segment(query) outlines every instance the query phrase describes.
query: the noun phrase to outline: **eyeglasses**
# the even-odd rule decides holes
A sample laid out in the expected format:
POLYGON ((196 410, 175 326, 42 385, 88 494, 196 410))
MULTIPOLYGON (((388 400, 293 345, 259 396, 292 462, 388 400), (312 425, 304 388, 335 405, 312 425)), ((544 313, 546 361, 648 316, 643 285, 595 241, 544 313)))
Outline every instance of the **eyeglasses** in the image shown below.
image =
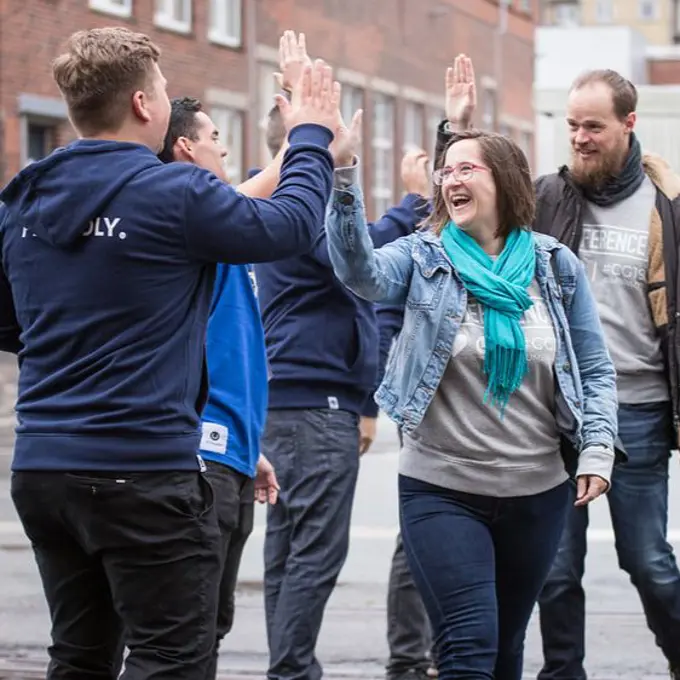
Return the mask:
POLYGON ((471 163, 467 162, 452 166, 445 166, 434 171, 433 174, 433 181, 435 185, 442 186, 450 177, 459 182, 466 182, 471 180, 476 172, 489 171, 489 168, 471 163))

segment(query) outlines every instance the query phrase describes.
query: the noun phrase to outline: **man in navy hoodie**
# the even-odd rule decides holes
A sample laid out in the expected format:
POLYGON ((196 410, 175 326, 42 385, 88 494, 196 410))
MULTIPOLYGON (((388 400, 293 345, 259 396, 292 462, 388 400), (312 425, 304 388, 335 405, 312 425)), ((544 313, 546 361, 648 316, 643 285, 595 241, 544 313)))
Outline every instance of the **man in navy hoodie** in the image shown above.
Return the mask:
MULTIPOLYGON (((277 505, 268 507, 265 547, 265 606, 270 657, 269 680, 319 680, 322 670, 314 652, 324 610, 348 551, 350 518, 360 458, 360 417, 376 418, 378 409, 372 398, 378 371, 378 332, 373 304, 359 299, 334 277, 323 229, 309 253, 255 267, 272 377, 270 381, 269 410, 261 449, 275 467, 281 488, 277 505)), ((412 232, 427 213, 427 203, 421 196, 409 195, 371 228, 376 246, 412 232)), ((360 113, 351 124, 353 143, 337 162, 335 182, 342 186, 355 180, 354 157, 361 122, 360 113)), ((285 135, 278 110, 271 110, 267 138, 272 156, 276 154, 285 135)))
POLYGON ((157 157, 167 131, 170 109, 156 46, 147 37, 119 27, 76 32, 52 69, 80 139, 23 170, 1 193, 0 349, 19 353, 18 421, 11 489, 17 511, 34 550, 53 624, 48 679, 113 678, 123 639, 130 650, 123 677, 129 680, 154 677, 205 680, 215 643, 216 596, 220 571, 219 532, 211 488, 201 472, 205 467, 198 453, 200 416, 207 397, 205 335, 217 262, 249 263, 306 252, 317 237, 331 190, 333 163, 328 150, 338 113, 339 86, 332 84, 332 70, 319 62, 306 69, 284 111, 290 146, 283 161, 279 186, 269 201, 247 198, 206 170, 184 163, 163 164, 157 157))

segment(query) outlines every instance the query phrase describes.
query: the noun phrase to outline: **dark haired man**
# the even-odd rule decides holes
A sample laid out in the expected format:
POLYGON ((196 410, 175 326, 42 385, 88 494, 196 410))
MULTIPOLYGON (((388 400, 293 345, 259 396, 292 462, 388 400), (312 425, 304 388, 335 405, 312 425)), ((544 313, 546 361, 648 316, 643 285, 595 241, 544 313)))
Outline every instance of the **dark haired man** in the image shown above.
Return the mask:
MULTIPOLYGON (((572 153, 570 164, 536 181, 537 202, 534 230, 552 235, 570 247, 580 258, 587 269, 618 378, 619 438, 628 460, 615 466, 608 498, 619 562, 638 591, 648 624, 669 663, 672 679, 680 680, 680 576, 673 550, 667 540, 669 458, 677 442, 680 419, 680 340, 675 319, 680 312, 677 244, 680 240, 680 180, 660 157, 643 153, 634 132, 638 94, 633 84, 613 70, 595 70, 579 75, 570 89, 566 112, 572 153)), ((582 584, 585 565, 588 507, 574 507, 571 511, 560 549, 539 601, 545 663, 538 680, 585 680, 585 595, 582 584)), ((469 102, 464 116, 447 120, 439 129, 439 147, 448 140, 450 127, 468 127, 475 102, 469 102)), ((461 87, 456 98, 464 105, 466 94, 461 87)), ((569 467, 574 462, 573 455, 565 456, 569 467)))
MULTIPOLYGON (((322 670, 314 652, 325 607, 347 555, 351 512, 360 456, 371 444, 378 410, 372 398, 378 371, 379 340, 373 304, 357 298, 334 277, 324 231, 308 254, 282 260, 270 266, 256 266, 269 361, 272 368, 268 414, 262 449, 276 469, 281 487, 278 505, 269 507, 265 545, 265 606, 270 655, 269 680, 319 679, 322 670)), ((371 228, 374 242, 381 245, 413 231, 430 210, 422 195, 410 194, 371 228)), ((270 111, 267 138, 271 154, 276 154, 284 135, 278 111, 270 111)), ((351 182, 356 169, 347 167, 335 171, 336 186, 351 182)), ((357 147, 361 119, 356 116, 351 125, 352 148, 357 147)), ((353 152, 336 161, 342 166, 353 166, 353 152)))
MULTIPOLYGON (((217 269, 208 325, 206 347, 210 389, 202 420, 201 454, 206 463, 208 476, 215 491, 215 501, 222 542, 223 571, 219 590, 217 624, 217 640, 208 679, 216 677, 219 643, 233 627, 237 578, 245 544, 253 528, 255 499, 276 503, 278 486, 272 465, 258 452, 267 406, 267 363, 264 339, 252 266, 247 264, 221 265, 217 269)), ((165 162, 188 162, 211 171, 227 183, 224 164, 228 151, 221 143, 218 130, 197 99, 185 97, 172 100, 169 127, 160 157, 165 162)), ((267 197, 275 187, 281 158, 280 154, 270 167, 236 188, 242 193, 267 197)))

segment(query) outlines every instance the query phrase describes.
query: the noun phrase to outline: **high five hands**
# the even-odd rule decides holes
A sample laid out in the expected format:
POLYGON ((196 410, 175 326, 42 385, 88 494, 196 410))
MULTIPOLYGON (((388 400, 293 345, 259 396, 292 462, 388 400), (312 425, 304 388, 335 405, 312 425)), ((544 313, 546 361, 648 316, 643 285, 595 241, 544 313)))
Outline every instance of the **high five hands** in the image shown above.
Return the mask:
POLYGON ((294 127, 301 124, 315 124, 328 128, 335 134, 338 123, 341 88, 339 83, 333 79, 333 69, 321 60, 312 61, 307 55, 304 34, 297 37, 293 31, 286 31, 280 41, 279 51, 281 72, 277 77, 280 81, 283 89, 290 92, 290 100, 281 94, 276 95, 275 99, 281 113, 286 129, 290 131, 294 127))

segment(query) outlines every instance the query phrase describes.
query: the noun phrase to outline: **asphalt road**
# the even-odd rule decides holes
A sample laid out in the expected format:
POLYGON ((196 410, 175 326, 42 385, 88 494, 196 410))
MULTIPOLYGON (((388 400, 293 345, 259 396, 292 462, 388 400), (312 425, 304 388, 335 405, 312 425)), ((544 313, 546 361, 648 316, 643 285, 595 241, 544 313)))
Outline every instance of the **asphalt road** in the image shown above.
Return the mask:
MULTIPOLYGON (((354 508, 350 554, 328 608, 317 652, 329 678, 381 679, 387 651, 385 636, 385 607, 387 576, 396 533, 396 438, 392 424, 383 420, 374 450, 363 459, 354 508)), ((588 595, 587 664, 590 680, 668 680, 666 665, 645 624, 637 596, 616 563, 606 500, 600 500, 592 506, 586 585, 588 595)), ((11 388, 3 388, 0 380, 0 429, 0 677, 41 677, 27 671, 22 675, 12 675, 4 668, 16 667, 20 661, 35 673, 45 664, 45 648, 49 641, 49 622, 32 556, 18 524, 8 493, 9 448, 11 444, 11 413, 1 411, 13 397, 11 388)), ((263 677, 267 659, 261 586, 262 563, 263 511, 258 509, 255 531, 247 547, 242 567, 234 631, 223 646, 220 665, 224 678, 263 677)), ((680 551, 680 456, 672 461, 669 533, 673 545, 680 551)), ((526 678, 535 678, 541 661, 540 640, 535 620, 528 634, 526 654, 526 678)), ((12 370, 0 361, 0 374, 11 375, 12 370)))

